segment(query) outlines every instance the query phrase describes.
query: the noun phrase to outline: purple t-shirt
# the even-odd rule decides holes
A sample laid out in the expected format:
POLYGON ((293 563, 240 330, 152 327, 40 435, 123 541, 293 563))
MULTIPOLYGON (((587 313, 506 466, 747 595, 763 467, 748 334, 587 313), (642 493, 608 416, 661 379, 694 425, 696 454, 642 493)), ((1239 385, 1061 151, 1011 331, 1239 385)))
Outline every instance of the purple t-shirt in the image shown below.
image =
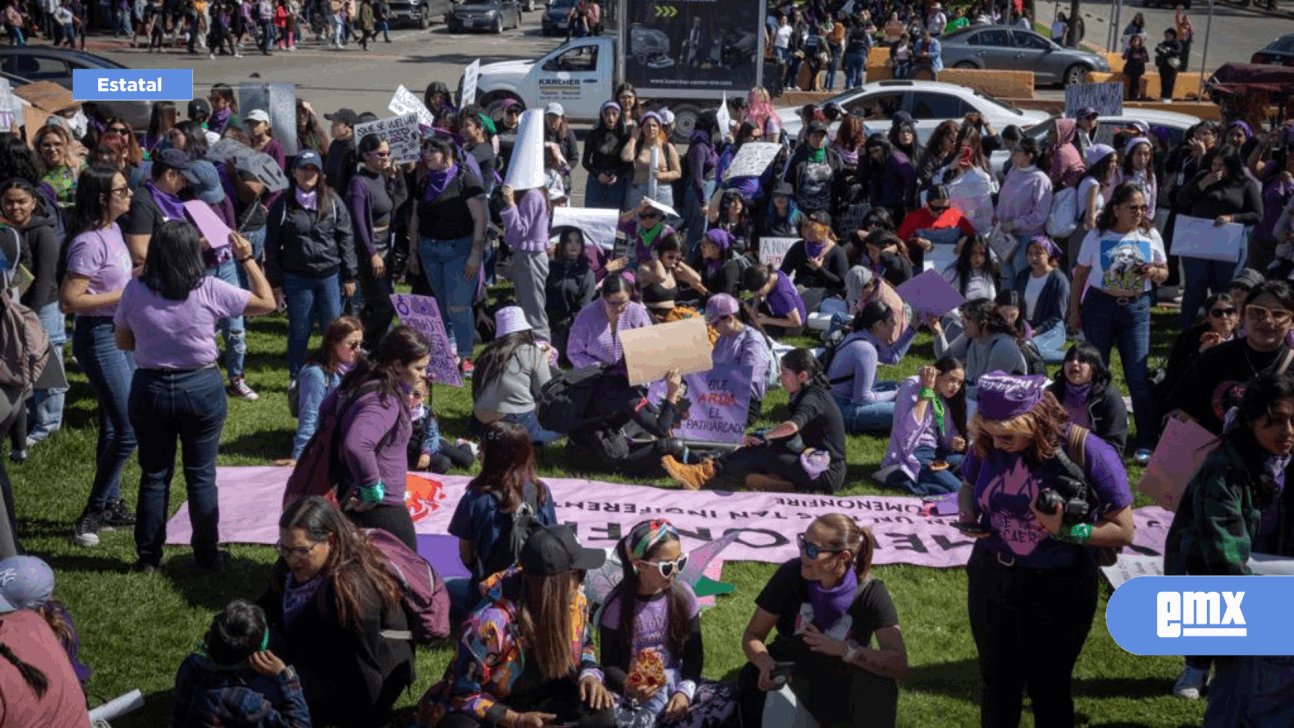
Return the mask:
MULTIPOLYGON (((1055 540, 1038 528, 1030 506, 1035 500, 1043 482, 1065 471, 1058 461, 1044 468, 1031 468, 1021 454, 993 450, 986 460, 981 460, 971 448, 962 463, 962 478, 974 486, 974 495, 982 520, 998 530, 997 534, 981 539, 979 544, 991 552, 1014 556, 1022 567, 1042 569, 1062 568, 1077 563, 1082 548, 1055 540)), ((1117 511, 1132 504, 1126 471, 1118 454, 1112 446, 1094 435, 1089 435, 1086 442, 1087 482, 1095 489, 1101 508, 1090 516, 1090 522, 1097 522, 1105 514, 1117 511)))
POLYGON ((766 298, 765 304, 770 315, 776 318, 784 318, 789 316, 792 310, 799 311, 801 325, 807 323, 807 310, 804 302, 789 277, 780 272, 776 274, 777 280, 766 298))
POLYGON ((168 300, 153 292, 138 279, 132 280, 127 284, 117 308, 114 321, 119 328, 129 328, 134 334, 136 346, 134 353, 136 365, 142 368, 196 369, 216 361, 219 355, 214 336, 215 326, 220 319, 241 316, 252 294, 215 278, 208 277, 182 301, 168 300))
MULTIPOLYGON (((69 245, 67 253, 67 273, 88 278, 86 293, 96 295, 123 290, 131 277, 133 267, 131 257, 119 227, 115 222, 108 227, 83 233, 75 237, 69 245)), ((117 303, 99 308, 81 312, 81 316, 113 316, 117 308, 117 303)))

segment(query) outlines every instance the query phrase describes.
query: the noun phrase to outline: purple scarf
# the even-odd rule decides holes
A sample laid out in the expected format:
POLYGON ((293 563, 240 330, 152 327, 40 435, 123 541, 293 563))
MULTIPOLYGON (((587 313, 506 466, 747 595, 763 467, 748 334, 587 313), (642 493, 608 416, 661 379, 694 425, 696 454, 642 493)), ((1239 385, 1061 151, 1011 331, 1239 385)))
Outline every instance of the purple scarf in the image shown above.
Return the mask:
POLYGON ((144 186, 149 190, 156 203, 168 220, 185 220, 183 203, 179 198, 160 191, 154 184, 152 180, 144 182, 144 186))
POLYGON ((424 198, 424 203, 430 203, 436 200, 444 191, 447 187, 450 180, 452 180, 457 173, 458 169, 456 164, 452 164, 446 170, 439 172, 433 171, 428 173, 426 191, 424 198))
POLYGON ((1087 404, 1092 388, 1090 381, 1087 385, 1079 386, 1066 383, 1065 399, 1064 405, 1069 414, 1072 423, 1081 427, 1089 428, 1091 424, 1087 408, 1087 404))
POLYGON ((208 129, 218 134, 222 133, 228 125, 232 116, 232 109, 227 107, 213 112, 208 121, 208 129))
POLYGON ((817 258, 822 254, 826 246, 827 242, 825 241, 821 243, 813 243, 806 239, 805 242, 805 251, 807 258, 817 258))
POLYGON ((831 629, 846 612, 855 599, 858 584, 856 572, 852 568, 848 568, 842 581, 832 589, 823 588, 820 582, 812 581, 808 583, 809 600, 813 608, 815 623, 821 631, 825 632, 831 629))

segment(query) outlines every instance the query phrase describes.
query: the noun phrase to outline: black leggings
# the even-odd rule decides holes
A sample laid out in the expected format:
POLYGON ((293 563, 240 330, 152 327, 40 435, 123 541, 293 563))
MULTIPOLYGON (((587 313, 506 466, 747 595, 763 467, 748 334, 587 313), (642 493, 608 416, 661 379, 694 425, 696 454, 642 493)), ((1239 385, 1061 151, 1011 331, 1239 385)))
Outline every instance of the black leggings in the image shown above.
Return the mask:
MULTIPOLYGON (((562 679, 536 685, 522 694, 514 693, 507 698, 507 708, 520 713, 536 711, 557 715, 556 723, 560 725, 573 725, 579 728, 616 728, 614 709, 607 709, 596 712, 589 708, 579 699, 578 685, 573 679, 562 679)), ((455 711, 444 716, 438 724, 440 728, 476 728, 482 724, 469 714, 455 711)))
MULTIPOLYGON (((844 666, 840 660, 811 652, 799 638, 784 638, 780 636, 766 647, 774 660, 795 662, 795 666, 790 685, 801 707, 809 712, 821 726, 836 728, 857 726, 871 728, 892 728, 896 723, 898 690, 894 680, 844 666)), ((759 669, 747 662, 738 675, 738 693, 740 722, 743 728, 763 728, 763 717, 767 693, 758 688, 759 669)))
POLYGON ((351 510, 345 512, 356 525, 365 528, 380 528, 395 536, 412 550, 417 551, 417 543, 415 529, 410 515, 405 507, 382 504, 363 512, 351 510))
POLYGON ((440 451, 432 456, 430 467, 432 473, 443 474, 454 468, 467 469, 475 461, 475 457, 469 449, 450 442, 442 438, 440 442, 440 451))
POLYGON ((732 451, 716 461, 719 474, 727 479, 742 480, 750 473, 760 473, 774 476, 793 483, 798 492, 835 492, 842 486, 844 478, 844 463, 833 463, 831 468, 814 479, 810 479, 800 462, 800 456, 777 441, 758 447, 745 447, 732 451))

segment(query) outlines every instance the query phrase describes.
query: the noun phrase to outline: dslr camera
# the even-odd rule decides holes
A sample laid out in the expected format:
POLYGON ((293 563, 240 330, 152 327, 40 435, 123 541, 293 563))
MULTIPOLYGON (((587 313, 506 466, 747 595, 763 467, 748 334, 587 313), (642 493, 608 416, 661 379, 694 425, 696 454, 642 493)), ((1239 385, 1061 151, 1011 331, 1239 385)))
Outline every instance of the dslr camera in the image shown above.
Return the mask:
POLYGON ((1061 514, 1063 525, 1070 526, 1086 522, 1092 509, 1088 501, 1089 491, 1086 483, 1069 475, 1056 475, 1050 484, 1039 492, 1034 503, 1035 508, 1045 513, 1053 513, 1058 505, 1062 506, 1061 514))

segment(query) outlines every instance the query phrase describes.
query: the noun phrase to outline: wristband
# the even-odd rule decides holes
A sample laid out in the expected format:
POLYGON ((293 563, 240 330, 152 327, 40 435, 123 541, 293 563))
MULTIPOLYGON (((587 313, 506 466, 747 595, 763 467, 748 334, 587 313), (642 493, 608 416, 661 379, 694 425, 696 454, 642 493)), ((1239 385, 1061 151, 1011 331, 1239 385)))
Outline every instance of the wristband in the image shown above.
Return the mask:
POLYGON ((1078 545, 1086 545, 1090 539, 1092 531, 1091 525, 1086 523, 1082 523, 1071 526, 1063 526, 1054 537, 1063 542, 1078 545))
POLYGON ((385 495, 385 486, 380 480, 376 483, 369 486, 361 486, 358 490, 358 499, 362 504, 369 505, 376 505, 380 503, 385 495))
POLYGON ((255 256, 247 256, 246 258, 238 259, 237 260, 238 263, 244 265, 249 262, 255 260, 255 256))

